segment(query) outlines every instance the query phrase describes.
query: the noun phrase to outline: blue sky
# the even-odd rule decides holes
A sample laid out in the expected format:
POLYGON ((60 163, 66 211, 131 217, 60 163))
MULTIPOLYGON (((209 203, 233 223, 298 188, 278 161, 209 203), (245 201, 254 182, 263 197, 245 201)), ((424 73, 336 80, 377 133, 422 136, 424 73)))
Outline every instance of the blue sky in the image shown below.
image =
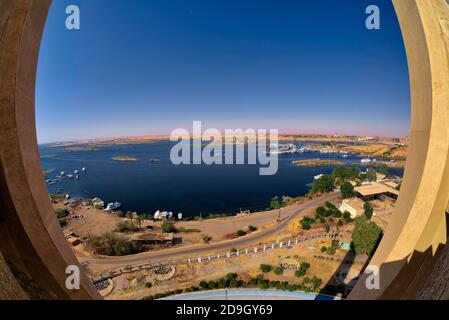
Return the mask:
POLYGON ((386 0, 326 0, 322 1, 206 0, 54 0, 47 22, 39 59, 36 99, 38 138, 40 143, 78 139, 135 135, 169 134, 174 128, 191 128, 193 120, 201 120, 206 128, 276 128, 283 132, 339 133, 400 136, 408 135, 410 116, 409 85, 407 63, 401 33, 391 2, 386 0), (71 32, 65 28, 65 8, 71 4, 79 5, 81 12, 81 30, 71 32), (381 30, 370 31, 365 28, 365 7, 375 3, 381 8, 381 30))

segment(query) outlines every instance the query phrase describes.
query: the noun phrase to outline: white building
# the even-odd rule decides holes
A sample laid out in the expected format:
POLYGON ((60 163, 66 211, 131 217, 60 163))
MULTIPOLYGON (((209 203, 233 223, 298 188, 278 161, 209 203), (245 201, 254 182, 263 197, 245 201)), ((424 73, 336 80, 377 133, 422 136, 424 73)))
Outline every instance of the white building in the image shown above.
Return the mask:
POLYGON ((354 198, 352 199, 343 200, 343 201, 339 209, 342 212, 349 212, 351 216, 351 219, 355 219, 355 218, 364 214, 363 204, 365 204, 360 199, 354 198))

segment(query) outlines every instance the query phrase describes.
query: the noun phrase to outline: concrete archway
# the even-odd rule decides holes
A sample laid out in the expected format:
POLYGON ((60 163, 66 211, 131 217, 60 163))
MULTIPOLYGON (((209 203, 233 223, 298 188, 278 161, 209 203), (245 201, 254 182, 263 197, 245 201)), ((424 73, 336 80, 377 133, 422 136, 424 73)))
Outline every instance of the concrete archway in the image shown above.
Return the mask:
MULTIPOLYGON (((77 265, 78 261, 67 245, 52 210, 45 185, 38 154, 34 114, 35 75, 41 37, 51 0, 0 0, 0 250, 0 298, 63 299, 96 299, 100 298, 86 276, 82 275, 80 290, 71 291, 65 288, 66 270, 67 265, 77 265)), ((389 227, 379 248, 371 263, 380 267, 381 285, 380 290, 367 290, 364 284, 365 275, 349 297, 353 299, 411 298, 420 290, 437 261, 438 253, 445 248, 447 231, 445 214, 449 199, 449 18, 449 3, 445 0, 395 0, 394 2, 402 28, 407 51, 411 79, 412 107, 411 143, 403 187, 394 220, 389 227)))

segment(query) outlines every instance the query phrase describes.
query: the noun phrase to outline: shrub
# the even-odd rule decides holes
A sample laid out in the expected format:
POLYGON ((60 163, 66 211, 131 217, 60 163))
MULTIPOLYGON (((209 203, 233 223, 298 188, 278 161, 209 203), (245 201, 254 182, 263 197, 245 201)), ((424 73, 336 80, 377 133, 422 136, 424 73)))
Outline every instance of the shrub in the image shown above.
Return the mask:
POLYGON ((204 243, 209 243, 212 239, 213 238, 206 234, 204 235, 202 235, 202 239, 204 243))
POLYGON ((67 226, 68 223, 67 222, 65 218, 60 218, 62 219, 58 219, 58 221, 61 227, 63 227, 67 226))
POLYGON ((246 232, 242 230, 238 230, 237 232, 237 236, 240 237, 245 236, 247 233, 246 232))
POLYGON ((335 255, 336 251, 336 250, 335 248, 331 246, 332 247, 328 247, 326 251, 327 254, 330 255, 335 255))
POLYGON ((65 208, 60 208, 62 209, 58 209, 55 211, 55 215, 56 215, 58 219, 66 218, 69 214, 69 211, 65 208))
POLYGON ((297 277, 303 277, 306 273, 310 267, 310 264, 305 262, 303 264, 302 262, 298 270, 296 270, 295 275, 297 277))
POLYGON ((322 252, 320 253, 325 253, 327 251, 327 247, 323 246, 324 247, 321 247, 320 251, 322 252))
POLYGON ((123 211, 119 210, 115 212, 116 215, 121 218, 125 217, 125 213, 123 211))
POLYGON ((175 226, 174 222, 170 221, 164 221, 161 227, 162 232, 165 233, 173 233, 177 231, 175 226))
POLYGON ((132 221, 119 221, 116 225, 115 231, 118 232, 123 233, 134 232, 138 230, 138 226, 132 221))
POLYGON ((329 201, 325 201, 327 202, 325 204, 328 209, 332 210, 337 209, 335 205, 329 201))
POLYGON ((343 220, 341 219, 339 220, 338 221, 338 226, 342 227, 344 224, 343 220))
POLYGON ((277 267, 273 270, 274 274, 278 275, 282 275, 284 271, 281 267, 277 267))
POLYGON ((229 283, 229 285, 231 288, 235 288, 239 287, 239 282, 235 279, 231 279, 229 283))
POLYGON ((265 264, 261 264, 260 266, 260 270, 265 273, 268 273, 272 271, 272 266, 270 265, 265 264))
POLYGON ((106 233, 99 236, 94 236, 90 235, 87 237, 86 244, 95 250, 98 254, 110 256, 121 256, 139 253, 144 251, 144 247, 137 243, 125 241, 118 239, 114 234, 110 233, 106 233))
POLYGON ((209 288, 208 282, 207 282, 203 280, 203 281, 200 282, 200 288, 204 290, 210 289, 209 288))
POLYGON ((248 225, 248 229, 250 232, 254 232, 257 231, 257 228, 251 225, 249 227, 248 225))

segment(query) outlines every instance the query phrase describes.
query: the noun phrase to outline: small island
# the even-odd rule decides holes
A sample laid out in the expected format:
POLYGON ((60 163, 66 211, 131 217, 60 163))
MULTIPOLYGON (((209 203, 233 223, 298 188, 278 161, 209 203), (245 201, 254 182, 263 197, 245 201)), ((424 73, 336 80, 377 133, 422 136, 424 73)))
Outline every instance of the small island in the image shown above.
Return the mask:
POLYGON ((347 163, 342 161, 325 159, 326 160, 320 159, 306 159, 308 160, 304 160, 294 161, 292 162, 295 166, 306 167, 330 166, 343 166, 347 164, 347 163))
POLYGON ((137 158, 121 156, 117 157, 115 157, 111 159, 115 161, 132 162, 139 161, 139 159, 137 158))

